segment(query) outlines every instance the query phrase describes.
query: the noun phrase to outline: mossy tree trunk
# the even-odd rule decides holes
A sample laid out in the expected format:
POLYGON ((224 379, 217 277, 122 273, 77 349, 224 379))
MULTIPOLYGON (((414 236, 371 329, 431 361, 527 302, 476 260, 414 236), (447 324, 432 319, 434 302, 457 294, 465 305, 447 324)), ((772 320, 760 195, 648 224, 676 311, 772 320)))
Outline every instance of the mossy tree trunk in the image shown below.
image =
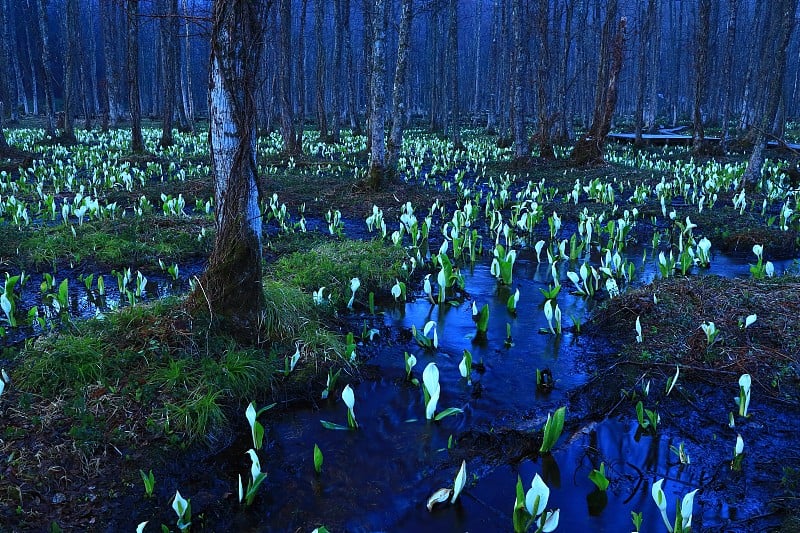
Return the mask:
POLYGON ((256 91, 256 75, 263 47, 261 22, 265 16, 260 2, 244 2, 237 0, 215 0, 213 8, 213 19, 209 83, 210 141, 212 165, 214 175, 216 210, 216 237, 208 268, 201 280, 201 288, 193 293, 190 307, 197 310, 209 308, 213 319, 220 319, 223 327, 246 336, 255 334, 264 298, 262 289, 261 248, 262 224, 259 205, 260 189, 258 184, 256 158, 257 118, 255 97, 256 91))

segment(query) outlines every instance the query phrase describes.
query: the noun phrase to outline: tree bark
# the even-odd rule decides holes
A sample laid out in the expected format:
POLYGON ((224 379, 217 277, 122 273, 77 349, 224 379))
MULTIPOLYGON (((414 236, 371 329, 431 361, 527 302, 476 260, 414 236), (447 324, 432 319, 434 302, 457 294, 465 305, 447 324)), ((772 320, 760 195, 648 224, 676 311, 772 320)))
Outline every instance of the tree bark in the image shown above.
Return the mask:
POLYGON ((347 63, 346 67, 347 73, 347 101, 348 115, 351 129, 354 134, 360 135, 362 131, 358 117, 358 111, 356 97, 355 81, 356 73, 354 66, 353 49, 351 37, 350 12, 350 0, 342 0, 342 9, 344 32, 344 55, 347 63))
MULTIPOLYGON (((186 122, 183 126, 189 132, 194 133, 194 103, 192 85, 192 78, 191 43, 188 17, 184 24, 183 69, 183 73, 181 77, 181 95, 183 114, 186 122)), ((184 15, 188 15, 188 0, 183 0, 182 4, 184 15)))
POLYGON ((548 42, 549 36, 549 0, 538 0, 537 29, 538 52, 537 57, 537 82, 538 142, 540 149, 540 157, 549 160, 555 159, 555 153, 551 135, 552 120, 549 111, 549 92, 551 72, 549 46, 548 42))
POLYGON ((316 67, 315 71, 316 75, 316 105, 317 109, 318 125, 320 132, 320 137, 323 142, 330 142, 331 140, 329 136, 327 114, 325 105, 326 83, 326 68, 325 45, 323 35, 323 24, 325 13, 323 0, 315 0, 315 21, 316 67))
MULTIPOLYGON (((655 0, 647 0, 648 4, 642 18, 642 24, 640 28, 637 77, 636 94, 635 124, 634 128, 635 132, 635 139, 634 144, 640 148, 643 144, 645 93, 648 82, 647 60, 651 53, 651 48, 653 45, 653 37, 655 22, 655 0)), ((655 71, 649 75, 655 77, 655 71)))
POLYGON ((492 11, 492 38, 490 48, 490 59, 488 63, 488 93, 486 133, 490 135, 496 133, 497 109, 497 104, 499 88, 497 79, 500 44, 501 9, 500 0, 494 0, 492 11))
POLYGON ((120 104, 118 99, 120 74, 114 45, 116 30, 115 17, 117 6, 112 2, 107 2, 99 1, 103 44, 103 50, 105 69, 105 79, 104 83, 105 91, 106 115, 103 119, 103 129, 117 126, 120 114, 120 104))
POLYGON ((610 47, 603 47, 609 52, 607 56, 601 56, 598 72, 598 86, 597 91, 603 96, 602 100, 596 98, 593 122, 588 132, 580 138, 573 149, 570 158, 573 165, 585 165, 603 163, 603 145, 611 127, 611 122, 616 106, 617 99, 618 79, 623 63, 626 18, 620 18, 615 35, 612 35, 613 22, 611 5, 614 4, 613 14, 616 14, 616 1, 612 0, 604 27, 603 41, 607 39, 612 43, 610 47))
POLYGON ((131 118, 131 151, 136 154, 145 152, 141 123, 141 103, 139 83, 139 0, 127 0, 127 53, 129 100, 129 110, 131 118))
POLYGON ((180 30, 180 22, 178 16, 178 0, 162 0, 161 12, 162 16, 160 23, 162 50, 162 67, 163 91, 162 114, 162 133, 159 145, 163 148, 171 147, 174 143, 172 129, 175 110, 177 82, 177 75, 179 71, 178 34, 180 30))
POLYGON ((704 139, 704 132, 702 116, 702 106, 706 97, 708 68, 708 64, 711 0, 699 0, 697 38, 695 53, 695 92, 693 116, 693 153, 700 153, 703 147, 704 139))
POLYGON ((263 47, 261 22, 264 16, 260 1, 214 0, 209 83, 210 142, 216 201, 216 237, 208 268, 201 280, 202 289, 193 292, 189 306, 197 312, 208 308, 212 317, 221 319, 223 327, 246 338, 255 339, 264 300, 262 285, 262 222, 259 205, 260 191, 257 175, 256 152, 256 126, 257 118, 255 98, 256 73, 263 47))
POLYGON ((448 97, 449 101, 449 107, 448 120, 450 128, 450 138, 456 150, 462 150, 464 147, 461 138, 460 115, 459 72, 458 29, 458 0, 450 0, 448 33, 447 34, 447 58, 448 72, 447 77, 449 93, 448 97))
POLYGON ((48 136, 55 137, 56 133, 55 116, 54 87, 55 82, 53 76, 48 33, 47 10, 47 0, 38 0, 37 5, 40 45, 42 56, 44 78, 45 98, 47 119, 46 126, 46 132, 48 136))
POLYGON ((383 184, 386 170, 385 115, 385 87, 386 53, 385 49, 386 29, 386 0, 374 0, 372 4, 372 50, 370 92, 370 112, 369 121, 370 153, 368 184, 372 190, 380 190, 383 184))
POLYGON ((774 48, 767 54, 762 54, 763 62, 761 72, 765 74, 767 84, 764 89, 765 101, 764 110, 755 133, 755 140, 753 150, 742 178, 742 187, 755 188, 761 177, 767 136, 772 130, 773 124, 781 99, 786 70, 787 48, 796 23, 795 18, 797 7, 797 0, 780 0, 775 2, 774 11, 767 38, 770 43, 774 43, 774 48))
POLYGON ((725 48, 722 72, 722 81, 723 85, 721 106, 722 114, 721 124, 722 128, 721 139, 721 147, 724 152, 727 152, 728 142, 728 123, 730 116, 731 101, 733 82, 731 75, 735 43, 736 29, 738 6, 738 0, 729 0, 728 3, 729 14, 727 22, 725 48))
POLYGON ((341 117, 343 116, 342 87, 343 83, 342 64, 343 60, 342 51, 343 27, 342 4, 342 0, 334 0, 333 4, 334 16, 334 36, 333 59, 332 92, 332 109, 331 132, 331 140, 335 143, 339 143, 340 139, 341 117))
POLYGON ((387 158, 386 169, 391 174, 395 174, 398 170, 398 163, 402 146, 404 107, 406 88, 407 84, 406 77, 409 57, 411 32, 411 24, 413 16, 413 0, 403 0, 398 43, 397 61, 393 86, 392 103, 392 109, 390 116, 389 139, 387 145, 387 158))
POLYGON ((526 133, 524 109, 524 78, 525 64, 524 41, 523 0, 513 0, 512 9, 512 25, 514 29, 513 67, 513 138, 516 160, 522 162, 530 157, 530 149, 526 133))
POLYGON ((290 90, 291 80, 291 0, 280 0, 280 24, 279 37, 280 41, 279 66, 280 73, 279 86, 279 92, 281 123, 281 131, 284 143, 284 150, 288 157, 302 155, 302 131, 299 136, 295 129, 290 90))
POLYGON ((77 103, 78 51, 79 40, 78 29, 78 0, 67 0, 65 5, 66 13, 67 48, 64 81, 64 119, 63 140, 68 143, 76 142, 74 127, 75 108, 77 103))

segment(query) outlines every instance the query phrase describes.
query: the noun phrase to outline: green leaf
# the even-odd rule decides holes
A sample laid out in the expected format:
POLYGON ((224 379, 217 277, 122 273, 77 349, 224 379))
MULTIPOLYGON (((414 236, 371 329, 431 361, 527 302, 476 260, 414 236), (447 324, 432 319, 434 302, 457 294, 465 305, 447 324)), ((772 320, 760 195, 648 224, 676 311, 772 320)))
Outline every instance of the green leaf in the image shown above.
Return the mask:
POLYGON ((548 414, 548 418, 543 430, 543 441, 539 451, 542 453, 549 453, 557 441, 563 431, 566 407, 562 407, 557 409, 553 415, 548 414))
POLYGON ((451 407, 446 409, 435 415, 434 420, 438 421, 449 416, 464 412, 459 408, 451 407))
POLYGON ((594 470, 589 474, 589 478, 597 487, 601 491, 606 491, 610 483, 608 479, 605 475, 605 465, 601 462, 599 470, 594 470))
POLYGON ((321 473, 321 470, 323 462, 323 455, 320 449, 315 443, 313 453, 314 463, 314 467, 317 474, 321 473))
POLYGON ((348 431, 352 429, 354 429, 347 426, 336 424, 328 421, 322 420, 320 420, 320 421, 324 428, 332 430, 343 430, 348 431))

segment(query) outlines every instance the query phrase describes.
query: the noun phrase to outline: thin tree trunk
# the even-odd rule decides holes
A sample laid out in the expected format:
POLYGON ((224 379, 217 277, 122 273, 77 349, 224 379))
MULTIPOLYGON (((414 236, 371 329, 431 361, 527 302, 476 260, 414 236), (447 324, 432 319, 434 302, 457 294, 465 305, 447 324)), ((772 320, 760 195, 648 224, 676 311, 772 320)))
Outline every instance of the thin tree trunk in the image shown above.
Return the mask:
POLYGON ((299 129, 297 134, 299 138, 299 142, 302 142, 302 137, 306 118, 307 88, 305 76, 307 59, 306 55, 305 36, 305 31, 307 16, 307 10, 308 0, 302 0, 298 33, 295 78, 295 89, 297 93, 297 110, 294 121, 299 122, 299 129))
POLYGON ((698 154, 702 149, 704 141, 704 132, 702 116, 702 106, 706 96, 708 68, 708 57, 710 22, 711 0, 699 0, 698 13, 698 19, 697 40, 695 52, 695 93, 693 117, 693 151, 698 154))
POLYGON ((374 190, 380 190, 383 184, 386 167, 385 130, 385 86, 386 54, 385 48, 386 30, 386 0, 374 0, 372 14, 372 52, 370 90, 370 113, 369 120, 370 154, 368 184, 374 190))
POLYGON ((107 126, 116 127, 120 116, 120 103, 118 99, 120 76, 113 36, 117 33, 115 12, 117 8, 113 2, 99 1, 103 43, 103 49, 105 68, 105 94, 107 119, 105 116, 103 129, 107 129, 107 126))
POLYGON ((551 120, 549 112, 549 106, 550 66, 548 39, 549 19, 549 0, 538 0, 537 29, 538 50, 537 57, 537 82, 538 141, 540 148, 540 157, 550 160, 555 159, 555 154, 551 136, 551 120))
POLYGON ((32 51, 32 40, 30 34, 29 25, 25 23, 25 36, 28 55, 29 67, 31 75, 31 86, 32 108, 34 116, 38 116, 39 112, 39 104, 38 100, 39 90, 39 86, 36 66, 34 60, 34 55, 32 51))
POLYGON ((131 118, 131 151, 136 154, 145 152, 141 123, 141 104, 139 84, 139 0, 127 0, 127 53, 129 100, 129 110, 131 118))
MULTIPOLYGON (((183 74, 181 77, 181 91, 183 111, 186 121, 185 127, 187 131, 194 133, 194 105, 192 85, 192 68, 191 43, 188 17, 184 25, 184 38, 183 55, 184 59, 183 64, 183 74)), ((188 0, 182 0, 183 13, 188 16, 188 0)))
MULTIPOLYGON (((95 115, 99 114, 100 106, 98 90, 97 69, 97 51, 96 32, 90 30, 88 40, 88 64, 89 74, 88 78, 89 86, 89 92, 88 96, 91 104, 90 109, 91 114, 95 115)), ((93 1, 89 1, 87 5, 89 24, 89 28, 96 28, 98 23, 93 1)))
POLYGON ((257 116, 255 99, 256 69, 249 67, 260 63, 263 13, 260 2, 245 2, 234 0, 214 0, 209 88, 210 142, 216 201, 216 237, 208 268, 199 284, 204 288, 193 293, 190 304, 194 310, 209 309, 212 318, 222 318, 224 328, 251 339, 256 338, 264 300, 262 285, 262 223, 259 202, 261 196, 256 166, 256 126, 257 116))
POLYGON ((492 39, 490 47, 490 59, 488 62, 488 79, 489 89, 488 94, 486 131, 487 135, 496 133, 496 112, 498 96, 498 82, 497 78, 498 68, 498 60, 500 52, 500 45, 499 41, 500 37, 501 15, 500 8, 501 10, 500 0, 494 0, 492 12, 492 39))
POLYGON ((387 160, 386 167, 389 174, 395 174, 398 170, 398 163, 402 146, 404 107, 406 88, 407 84, 406 77, 409 57, 411 32, 411 25, 413 14, 413 0, 403 0, 398 43, 397 61, 394 80, 392 99, 392 109, 390 116, 389 139, 387 145, 387 160))
MULTIPOLYGON (((643 14, 639 43, 636 94, 635 125, 635 146, 642 147, 643 143, 645 93, 648 83, 647 60, 651 53, 651 49, 653 45, 653 37, 655 22, 654 16, 655 4, 655 0, 647 0, 648 4, 646 9, 643 14)), ((655 75, 654 71, 651 76, 655 75)))
POLYGON ((358 135, 362 133, 358 117, 355 83, 356 72, 354 66, 353 49, 351 37, 350 12, 350 0, 342 0, 342 9, 344 32, 344 53, 346 62, 347 78, 347 104, 350 126, 352 133, 358 135))
POLYGON ((562 143, 570 139, 572 130, 571 123, 571 117, 569 111, 567 94, 570 90, 569 75, 570 55, 572 44, 572 26, 574 7, 574 2, 571 0, 565 0, 564 8, 565 12, 563 46, 562 55, 559 70, 559 88, 557 92, 558 126, 555 136, 555 140, 562 143))
POLYGON ((473 117, 477 119, 479 111, 480 99, 480 86, 481 74, 480 70, 482 49, 481 44, 481 28, 483 5, 483 0, 476 0, 476 12, 475 16, 476 20, 475 24, 476 26, 474 39, 475 57, 475 62, 474 66, 475 70, 474 95, 472 110, 473 117))
POLYGON ((16 35, 15 18, 12 5, 8 3, 4 7, 3 12, 6 46, 8 62, 11 72, 11 80, 8 85, 12 89, 14 94, 8 98, 12 104, 10 109, 12 122, 18 120, 19 116, 19 109, 22 108, 24 113, 28 115, 28 108, 23 81, 16 35))

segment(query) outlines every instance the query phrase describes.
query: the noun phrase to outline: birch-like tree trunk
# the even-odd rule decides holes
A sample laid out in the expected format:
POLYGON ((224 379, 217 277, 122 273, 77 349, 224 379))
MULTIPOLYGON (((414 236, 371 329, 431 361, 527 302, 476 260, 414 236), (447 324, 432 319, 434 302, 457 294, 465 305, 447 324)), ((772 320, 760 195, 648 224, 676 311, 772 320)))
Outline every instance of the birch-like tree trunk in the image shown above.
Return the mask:
POLYGON ((459 74, 458 25, 458 0, 450 0, 449 15, 449 21, 447 37, 447 74, 449 107, 448 114, 448 119, 450 130, 450 138, 456 150, 462 150, 464 147, 461 138, 460 113, 459 74))
POLYGON ((143 153, 145 149, 141 124, 141 104, 139 78, 139 0, 127 0, 127 55, 129 102, 129 110, 131 118, 131 152, 136 153, 143 153))
POLYGON ((350 126, 353 134, 362 134, 362 129, 358 117, 358 113, 355 84, 356 72, 354 62, 352 41, 351 37, 350 10, 350 0, 342 0, 342 9, 344 33, 344 54, 346 63, 347 93, 347 107, 350 126))
POLYGON ((333 70, 332 79, 332 109, 331 132, 331 139, 334 143, 338 143, 340 139, 341 118, 343 114, 342 103, 342 87, 344 82, 342 78, 342 63, 343 59, 342 52, 343 25, 342 8, 342 0, 333 0, 334 20, 333 70))
POLYGON ((497 78, 500 49, 500 45, 501 7, 500 0, 493 0, 491 44, 489 49, 490 53, 490 59, 488 62, 488 91, 487 118, 485 130, 487 134, 492 134, 496 133, 496 126, 497 105, 499 86, 497 78))
POLYGON ((259 204, 260 193, 256 163, 257 117, 255 97, 257 72, 262 49, 264 11, 260 1, 214 0, 209 81, 210 145, 215 188, 216 237, 208 268, 201 280, 202 290, 194 291, 189 304, 197 311, 209 309, 213 319, 221 319, 223 327, 247 337, 255 337, 264 299, 262 287, 262 222, 259 204))
POLYGON ((550 85, 551 75, 549 43, 549 23, 550 17, 549 0, 538 0, 537 27, 537 40, 538 50, 536 56, 537 74, 536 78, 537 92, 538 130, 537 136, 540 149, 540 157, 551 160, 555 158, 554 148, 551 136, 552 120, 550 114, 550 85))
POLYGON ((394 80, 392 98, 392 109, 390 114, 389 139, 387 145, 387 159, 386 168, 391 175, 396 173, 402 146, 404 109, 405 96, 407 88, 406 76, 409 58, 411 33, 411 24, 413 16, 413 0, 403 0, 398 43, 397 61, 394 80))
MULTIPOLYGON (((185 124, 182 125, 185 130, 192 133, 194 132, 194 105, 192 85, 191 50, 191 45, 189 21, 187 16, 184 23, 183 44, 183 64, 182 73, 180 81, 181 85, 181 101, 183 112, 182 116, 185 118, 185 124)), ((188 15, 188 0, 182 0, 182 7, 184 15, 188 15)))
POLYGON ((373 190, 379 190, 382 186, 386 169, 385 108, 385 81, 386 59, 385 43, 386 35, 386 0, 373 0, 372 5, 372 50, 370 90, 370 113, 369 120, 370 154, 368 184, 373 190))
POLYGON ((284 150, 287 155, 294 156, 302 154, 302 131, 299 136, 295 130, 291 98, 291 0, 280 0, 279 13, 280 22, 279 37, 280 42, 279 63, 280 74, 279 79, 279 93, 281 124, 281 131, 284 143, 284 150))

